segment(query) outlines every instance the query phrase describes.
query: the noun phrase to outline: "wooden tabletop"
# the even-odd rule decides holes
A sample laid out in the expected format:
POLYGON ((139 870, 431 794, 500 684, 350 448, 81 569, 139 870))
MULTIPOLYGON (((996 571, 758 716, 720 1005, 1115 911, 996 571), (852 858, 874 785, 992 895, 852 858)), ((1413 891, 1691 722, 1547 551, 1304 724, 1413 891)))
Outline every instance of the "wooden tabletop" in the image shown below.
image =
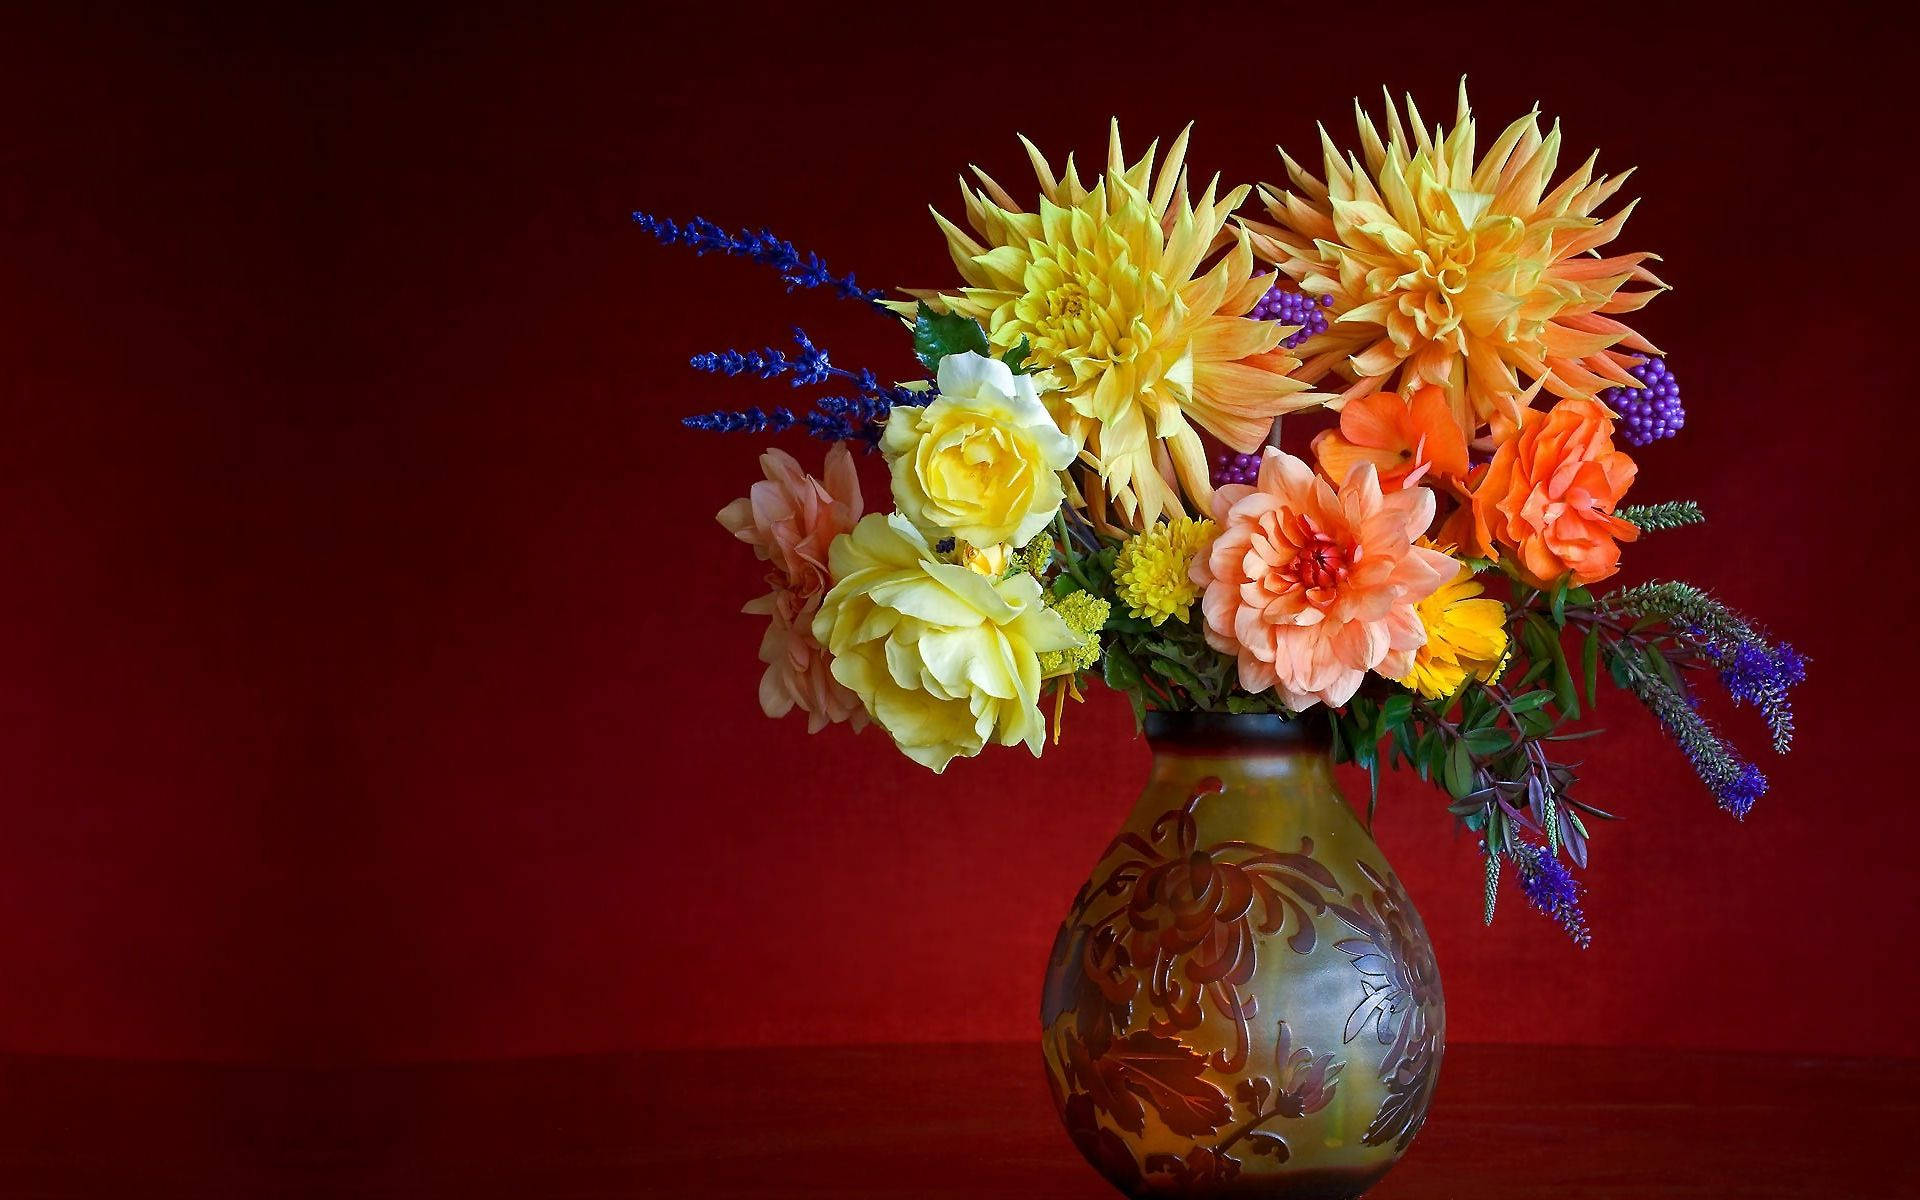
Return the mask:
MULTIPOLYGON (((1113 1195, 1076 1156, 1049 1107, 1035 1046, 999 1044, 674 1052, 506 1062, 318 1070, 0 1058, 0 1197, 388 1198, 707 1197, 1109 1200, 1113 1195)), ((1654 1051, 1458 1045, 1449 1049, 1432 1119, 1399 1167, 1370 1196, 1378 1200, 1511 1200, 1920 1197, 1920 1062, 1654 1051)))

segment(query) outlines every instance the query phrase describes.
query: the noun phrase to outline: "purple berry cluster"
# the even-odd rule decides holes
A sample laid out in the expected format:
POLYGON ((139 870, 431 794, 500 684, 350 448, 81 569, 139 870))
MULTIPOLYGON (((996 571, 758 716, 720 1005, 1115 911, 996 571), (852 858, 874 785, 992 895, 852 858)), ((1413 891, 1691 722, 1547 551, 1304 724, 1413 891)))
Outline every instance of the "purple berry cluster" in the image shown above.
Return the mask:
POLYGON ((1629 444, 1639 448, 1659 439, 1673 437, 1685 424, 1685 414, 1681 401, 1678 383, 1661 358, 1643 358, 1627 370, 1645 386, 1638 389, 1623 386, 1607 389, 1600 394, 1601 401, 1621 415, 1620 425, 1629 444))
POLYGON ((1333 304, 1332 296, 1321 296, 1318 300, 1299 292, 1287 291, 1276 286, 1269 289, 1248 314, 1249 318, 1301 326, 1299 330, 1282 341, 1281 345, 1288 349, 1296 348, 1310 338, 1327 331, 1329 325, 1325 310, 1333 304))
POLYGON ((1213 456, 1210 474, 1212 486, 1217 487, 1229 484, 1253 485, 1256 481, 1262 458, 1261 453, 1240 453, 1229 450, 1221 450, 1213 456))

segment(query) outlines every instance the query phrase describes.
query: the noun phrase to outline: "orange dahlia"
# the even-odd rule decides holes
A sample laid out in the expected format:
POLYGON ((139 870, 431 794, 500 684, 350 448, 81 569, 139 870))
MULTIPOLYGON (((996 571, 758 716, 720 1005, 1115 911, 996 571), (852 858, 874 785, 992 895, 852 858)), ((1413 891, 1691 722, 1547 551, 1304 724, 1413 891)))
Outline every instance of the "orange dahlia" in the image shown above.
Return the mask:
POLYGON ((1638 353, 1659 352, 1615 316, 1637 310, 1666 286, 1644 264, 1656 256, 1643 252, 1601 257, 1597 251, 1618 236, 1633 206, 1602 219, 1594 215, 1627 178, 1593 175, 1593 157, 1548 191, 1562 145, 1558 123, 1543 136, 1536 111, 1511 124, 1476 163, 1474 126, 1463 79, 1454 127, 1429 130, 1409 97, 1405 125, 1389 97, 1384 141, 1370 117, 1355 103, 1363 160, 1339 152, 1323 130, 1324 184, 1282 153, 1294 189, 1261 188, 1271 222, 1247 221, 1255 250, 1314 296, 1332 296, 1331 328, 1300 347, 1306 362, 1298 375, 1312 384, 1333 373, 1349 381, 1334 406, 1379 390, 1443 387, 1456 421, 1469 440, 1490 424, 1497 439, 1510 433, 1540 388, 1561 398, 1591 398, 1608 386, 1641 387, 1627 369, 1638 353))
POLYGON ((1221 531, 1207 552, 1194 560, 1192 579, 1204 588, 1205 637, 1216 650, 1236 656, 1240 686, 1255 694, 1273 688, 1296 712, 1319 702, 1336 707, 1350 700, 1369 670, 1393 679, 1407 676, 1426 637, 1416 606, 1457 573, 1461 564, 1442 552, 1416 544, 1435 514, 1435 493, 1420 486, 1384 494, 1371 463, 1356 465, 1337 491, 1302 460, 1268 448, 1255 485, 1226 485, 1215 491, 1214 518, 1221 531))

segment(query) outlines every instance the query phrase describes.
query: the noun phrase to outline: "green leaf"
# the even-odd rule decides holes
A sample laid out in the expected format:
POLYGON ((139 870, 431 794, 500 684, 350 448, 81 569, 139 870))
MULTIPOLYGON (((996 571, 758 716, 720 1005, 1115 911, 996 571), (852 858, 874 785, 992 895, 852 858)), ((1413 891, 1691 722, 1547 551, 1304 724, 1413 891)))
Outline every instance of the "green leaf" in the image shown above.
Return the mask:
POLYGON ((1471 754, 1486 757, 1496 755, 1509 749, 1512 743, 1511 737, 1505 730, 1497 728, 1486 728, 1472 731, 1465 735, 1461 742, 1471 754))
POLYGON ((1564 742, 1582 740, 1603 734, 1605 730, 1601 728, 1592 728, 1570 733, 1556 733, 1543 739, 1547 741, 1564 742))
POLYGON ((1429 731, 1421 740, 1419 764, 1422 777, 1437 784, 1441 782, 1447 751, 1447 744, 1444 736, 1437 728, 1429 731))
POLYGON ((1684 694, 1678 675, 1668 658, 1650 645, 1645 652, 1645 659, 1652 671, 1677 693, 1684 694))
POLYGON ((1580 712, 1571 672, 1568 666, 1558 630, 1552 628, 1537 614, 1528 614, 1529 628, 1537 628, 1536 638, 1540 649, 1552 664, 1553 686, 1557 706, 1568 719, 1578 718, 1580 712))
POLYGON ((1108 648, 1103 656, 1103 678, 1107 685, 1115 690, 1138 693, 1144 685, 1136 666, 1127 653, 1116 644, 1108 648))
POLYGON ((1400 693, 1389 697, 1385 702, 1382 709, 1382 725, 1390 730, 1400 727, 1411 713, 1414 699, 1408 694, 1400 693))
POLYGON ((1485 689, 1475 683, 1470 683, 1464 686, 1460 694, 1461 698, 1460 719, 1461 724, 1469 726, 1479 723, 1493 711, 1485 689))
POLYGON ((1024 365, 1032 352, 1029 340, 1024 334, 1016 345, 1001 355, 1001 360, 1016 374, 1032 374, 1034 369, 1024 365))
POLYGON ((1206 690, 1196 675, 1184 665, 1170 655, 1150 645, 1149 650, 1155 657, 1148 665, 1151 669, 1166 677, 1197 697, 1203 695, 1206 690))
POLYGON ((1552 621, 1556 629, 1565 627, 1565 611, 1568 589, 1568 577, 1562 576, 1554 585, 1551 592, 1550 603, 1552 621))
POLYGON ((1553 694, 1546 690, 1536 690, 1515 697, 1508 706, 1513 713, 1519 714, 1538 709, 1553 699, 1553 694))
POLYGON ((1417 728, 1410 723, 1403 723, 1393 727, 1392 744, 1398 757, 1411 764, 1417 762, 1416 754, 1417 750, 1416 744, 1417 728))
POLYGON ((1229 713, 1238 714, 1258 714, 1270 712, 1271 708, 1268 703, 1258 698, 1244 695, 1234 695, 1227 698, 1226 705, 1229 713))
POLYGON ((1550 669, 1550 662, 1543 658, 1539 658, 1530 663, 1528 669, 1513 685, 1516 690, 1524 690, 1539 680, 1542 675, 1550 669))
POLYGON ((1457 799, 1464 799, 1473 789, 1474 774, 1472 758, 1464 741, 1455 741, 1445 763, 1444 781, 1448 791, 1457 799))
POLYGON ((914 328, 914 350, 916 356, 928 372, 937 374, 940 358, 969 351, 990 356, 990 346, 984 330, 971 318, 957 314, 937 312, 922 300, 917 307, 914 328))
POLYGON ((1610 647, 1606 657, 1609 673, 1617 687, 1624 690, 1632 689, 1633 671, 1626 655, 1610 647))

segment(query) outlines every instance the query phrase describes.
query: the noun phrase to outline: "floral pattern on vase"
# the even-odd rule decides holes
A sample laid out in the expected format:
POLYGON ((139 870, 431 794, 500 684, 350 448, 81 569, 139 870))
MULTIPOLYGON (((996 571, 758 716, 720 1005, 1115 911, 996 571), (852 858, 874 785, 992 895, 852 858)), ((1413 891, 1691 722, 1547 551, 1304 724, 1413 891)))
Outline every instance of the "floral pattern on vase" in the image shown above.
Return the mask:
POLYGON ((1070 1138, 1096 1170, 1129 1196, 1356 1197, 1384 1173, 1417 1132, 1431 1097, 1442 1045, 1442 999, 1430 944, 1405 893, 1335 789, 1324 744, 1269 718, 1172 718, 1155 713, 1149 723, 1156 771, 1133 817, 1108 847, 1056 937, 1041 1007, 1049 1085, 1070 1138), (1245 746, 1229 735, 1234 729, 1257 732, 1245 746))
POLYGON ((1366 993, 1348 1016, 1342 1042, 1352 1042, 1371 1030, 1379 1043, 1390 1047, 1382 1062, 1380 1078, 1389 1085, 1389 1095, 1362 1139, 1372 1145, 1392 1139, 1402 1150, 1413 1139, 1425 1114, 1438 1062, 1434 1035, 1427 1025, 1439 995, 1438 972, 1430 943, 1397 877, 1382 877, 1364 862, 1358 869, 1372 889, 1370 895, 1355 895, 1352 903, 1330 905, 1330 911, 1356 935, 1335 943, 1351 960, 1366 993))

